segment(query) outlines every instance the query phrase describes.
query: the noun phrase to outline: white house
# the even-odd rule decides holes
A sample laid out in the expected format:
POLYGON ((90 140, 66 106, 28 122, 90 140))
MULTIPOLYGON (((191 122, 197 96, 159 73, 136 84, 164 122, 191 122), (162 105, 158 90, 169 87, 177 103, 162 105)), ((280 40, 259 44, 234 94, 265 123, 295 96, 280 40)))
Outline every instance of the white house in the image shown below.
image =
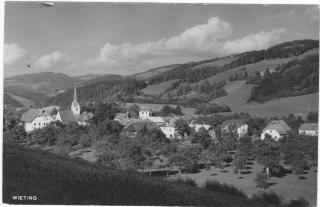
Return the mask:
POLYGON ((245 120, 242 120, 238 119, 236 120, 227 120, 223 122, 221 126, 221 130, 224 132, 229 132, 232 127, 234 127, 239 137, 241 137, 247 134, 248 132, 248 126, 245 122, 245 120))
POLYGON ((141 108, 139 112, 139 117, 140 119, 144 119, 149 118, 151 114, 151 110, 148 108, 144 106, 142 107, 141 108))
POLYGON ((188 125, 192 128, 197 132, 201 129, 199 128, 205 128, 203 129, 208 130, 213 126, 202 123, 202 124, 195 123, 194 121, 192 122, 188 125))
POLYGON ((174 138, 175 136, 175 128, 174 126, 166 125, 168 126, 164 126, 160 127, 161 131, 165 134, 166 137, 170 139, 170 138, 174 138))
POLYGON ((281 138, 282 138, 287 135, 287 133, 292 129, 282 120, 273 120, 262 130, 261 139, 264 140, 266 135, 268 134, 269 135, 274 139, 277 141, 281 138))
POLYGON ((299 134, 311 136, 318 136, 318 123, 305 123, 301 125, 299 129, 299 134))
POLYGON ((55 121, 55 116, 51 116, 49 112, 42 109, 30 109, 25 113, 23 114, 20 120, 23 122, 24 122, 25 130, 26 132, 30 132, 36 129, 42 128, 51 123, 49 122, 55 121))

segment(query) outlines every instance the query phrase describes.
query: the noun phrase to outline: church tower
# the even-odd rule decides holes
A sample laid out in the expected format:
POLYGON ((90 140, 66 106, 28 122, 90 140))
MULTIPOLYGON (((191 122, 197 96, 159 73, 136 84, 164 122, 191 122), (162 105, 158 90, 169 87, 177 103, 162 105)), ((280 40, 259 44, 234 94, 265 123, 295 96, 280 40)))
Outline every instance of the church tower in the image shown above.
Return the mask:
POLYGON ((77 93, 76 88, 76 84, 75 82, 74 91, 74 95, 73 100, 71 106, 71 111, 72 111, 74 115, 80 115, 80 106, 77 100, 77 93))

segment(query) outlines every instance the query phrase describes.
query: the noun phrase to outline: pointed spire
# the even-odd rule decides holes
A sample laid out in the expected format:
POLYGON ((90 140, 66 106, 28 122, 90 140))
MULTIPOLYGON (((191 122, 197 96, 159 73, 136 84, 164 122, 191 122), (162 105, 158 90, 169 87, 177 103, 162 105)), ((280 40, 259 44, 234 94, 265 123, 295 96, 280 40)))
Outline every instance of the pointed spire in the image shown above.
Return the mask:
POLYGON ((74 85, 74 94, 73 103, 77 103, 77 95, 76 86, 76 82, 74 85))

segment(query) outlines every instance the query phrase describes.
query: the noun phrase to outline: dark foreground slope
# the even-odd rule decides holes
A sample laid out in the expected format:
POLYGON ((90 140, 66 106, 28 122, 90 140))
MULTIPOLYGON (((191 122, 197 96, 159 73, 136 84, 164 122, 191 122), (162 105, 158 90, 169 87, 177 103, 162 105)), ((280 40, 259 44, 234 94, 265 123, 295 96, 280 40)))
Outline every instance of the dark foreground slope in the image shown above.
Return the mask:
POLYGON ((153 178, 145 176, 135 172, 114 170, 108 169, 79 160, 62 157, 45 152, 27 149, 5 144, 4 146, 3 173, 3 202, 7 203, 58 204, 75 204, 126 205, 180 205, 223 206, 270 206, 266 204, 254 202, 245 198, 217 192, 208 191, 183 184, 174 183, 158 178, 153 178), (38 201, 13 201, 11 197, 15 195, 28 195, 37 196, 38 201))

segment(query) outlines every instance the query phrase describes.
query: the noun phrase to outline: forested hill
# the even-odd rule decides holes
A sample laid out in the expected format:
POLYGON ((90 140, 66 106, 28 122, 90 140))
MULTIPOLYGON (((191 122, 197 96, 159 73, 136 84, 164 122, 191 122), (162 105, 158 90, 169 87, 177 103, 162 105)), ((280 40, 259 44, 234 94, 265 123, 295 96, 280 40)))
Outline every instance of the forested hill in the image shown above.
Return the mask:
POLYGON ((290 96, 295 96, 319 92, 319 55, 317 54, 315 55, 311 55, 301 60, 295 59, 276 68, 275 72, 271 73, 267 70, 263 78, 260 82, 257 87, 253 88, 251 96, 251 100, 261 102, 275 98, 285 97, 290 96))
MULTIPOLYGON (((297 40, 276 45, 265 50, 253 51, 207 60, 196 62, 191 62, 184 64, 170 65, 157 68, 125 78, 114 79, 110 80, 99 79, 91 83, 89 82, 78 88, 78 95, 81 102, 111 98, 118 101, 138 101, 142 103, 174 103, 173 100, 182 102, 186 102, 185 97, 191 97, 188 95, 198 95, 197 99, 203 99, 202 102, 207 102, 212 99, 227 95, 223 88, 228 78, 218 79, 209 84, 203 81, 234 69, 263 61, 268 61, 277 60, 280 65, 287 59, 291 59, 299 56, 309 51, 319 48, 319 41, 313 40, 297 40), (162 88, 158 94, 146 93, 159 88, 162 88)), ((73 90, 68 90, 47 100, 45 104, 69 105, 72 99, 73 90)), ((313 87, 309 88, 310 83, 304 80, 301 90, 288 92, 288 87, 296 87, 301 83, 291 83, 281 92, 282 94, 289 93, 298 95, 312 92, 318 89, 313 87)), ((313 68, 310 73, 297 73, 297 77, 301 82, 303 78, 308 78, 313 84, 317 84, 314 80, 317 68, 313 68)), ((266 95, 264 92, 259 92, 257 88, 254 92, 258 95, 253 94, 252 100, 257 100, 266 95)), ((308 66, 309 62, 304 62, 302 67, 296 68, 296 71, 308 66)), ((282 75, 289 75, 293 79, 292 72, 287 72, 282 75)), ((311 59, 315 64, 317 59, 311 59)), ((274 98, 281 95, 276 96, 271 94, 274 98)))
MULTIPOLYGON (((130 99, 133 95, 138 93, 138 91, 146 86, 145 81, 140 81, 130 78, 122 79, 109 80, 91 83, 85 85, 77 88, 78 97, 78 101, 83 103, 84 102, 93 102, 99 100, 110 99, 123 101, 125 99, 130 99)), ((56 105, 60 105, 64 106, 68 105, 72 102, 73 96, 73 92, 74 94, 73 87, 60 94, 47 100, 46 105, 50 105, 51 104, 56 105)))
POLYGON ((239 54, 232 55, 229 61, 225 61, 225 65, 213 64, 221 58, 217 58, 210 60, 182 64, 170 70, 150 78, 149 81, 151 83, 157 83, 159 82, 177 79, 181 79, 190 83, 194 83, 230 69, 241 66, 265 60, 279 58, 286 58, 292 56, 297 56, 311 49, 319 47, 319 41, 313 40, 298 40, 290 42, 283 43, 273 46, 266 50, 252 51, 239 54))

